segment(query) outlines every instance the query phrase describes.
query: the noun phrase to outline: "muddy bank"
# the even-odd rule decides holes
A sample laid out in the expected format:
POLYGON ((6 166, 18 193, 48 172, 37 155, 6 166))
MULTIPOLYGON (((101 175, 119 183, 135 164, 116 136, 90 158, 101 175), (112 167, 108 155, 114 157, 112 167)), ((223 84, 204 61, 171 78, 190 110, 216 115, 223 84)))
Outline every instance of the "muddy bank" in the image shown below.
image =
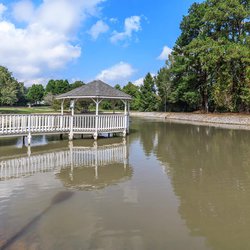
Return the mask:
POLYGON ((207 114, 185 113, 178 113, 170 112, 172 113, 166 112, 168 113, 160 112, 131 112, 131 117, 151 118, 154 119, 162 119, 168 121, 184 123, 198 124, 201 125, 209 125, 229 128, 233 128, 246 129, 250 130, 250 115, 244 114, 228 114, 230 113, 222 114, 207 114))

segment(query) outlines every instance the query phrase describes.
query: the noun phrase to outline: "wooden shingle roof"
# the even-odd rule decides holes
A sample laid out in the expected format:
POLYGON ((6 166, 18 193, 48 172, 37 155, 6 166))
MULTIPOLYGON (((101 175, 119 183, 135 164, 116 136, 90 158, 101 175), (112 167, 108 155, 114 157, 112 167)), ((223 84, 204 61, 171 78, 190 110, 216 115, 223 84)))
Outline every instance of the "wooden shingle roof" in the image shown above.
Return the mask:
POLYGON ((89 99, 93 98, 106 99, 112 99, 131 100, 131 96, 121 91, 116 89, 105 83, 99 80, 95 80, 87 84, 63 94, 57 96, 56 99, 89 99))

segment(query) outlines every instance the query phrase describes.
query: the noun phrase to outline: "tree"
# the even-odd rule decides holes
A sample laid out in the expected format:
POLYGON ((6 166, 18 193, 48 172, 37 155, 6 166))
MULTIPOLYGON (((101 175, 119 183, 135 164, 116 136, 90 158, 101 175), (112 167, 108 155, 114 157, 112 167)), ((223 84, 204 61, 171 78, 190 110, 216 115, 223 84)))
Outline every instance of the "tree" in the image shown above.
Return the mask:
POLYGON ((0 66, 0 104, 3 105, 11 105, 15 104, 18 100, 18 94, 22 86, 21 87, 17 80, 13 77, 11 72, 8 71, 8 69, 2 66, 0 66))
POLYGON ((137 110, 139 109, 140 95, 139 87, 130 82, 128 82, 128 84, 124 86, 122 90, 124 90, 122 91, 128 94, 132 97, 131 105, 131 109, 133 110, 137 110))
POLYGON ((54 95, 55 93, 55 80, 51 79, 47 84, 45 88, 46 93, 50 93, 54 95))
POLYGON ((73 82, 75 83, 70 84, 70 90, 73 90, 74 89, 82 86, 86 84, 82 81, 78 81, 80 80, 73 82))
POLYGON ((62 94, 70 90, 70 85, 68 81, 69 80, 53 80, 51 79, 46 86, 45 91, 46 89, 46 93, 50 93, 49 92, 53 94, 54 95, 62 94))
POLYGON ((44 101, 45 105, 47 105, 52 106, 54 103, 55 99, 54 95, 50 92, 48 93, 44 96, 44 101))
POLYGON ((118 84, 117 84, 113 87, 116 89, 121 91, 122 89, 120 85, 118 84))
POLYGON ((44 94, 45 91, 43 85, 39 84, 33 84, 29 89, 28 87, 27 99, 33 104, 37 104, 37 103, 42 101, 44 94))
POLYGON ((207 39, 212 49, 204 57, 205 60, 209 60, 205 64, 213 70, 214 75, 210 76, 214 82, 214 86, 212 94, 216 106, 231 111, 245 111, 249 109, 249 104, 247 101, 247 92, 244 90, 249 87, 250 78, 247 72, 250 67, 250 41, 249 37, 250 33, 250 2, 243 0, 232 0, 228 1, 222 0, 217 1, 211 0, 207 1, 208 7, 204 19, 210 28, 210 34, 207 35, 207 39), (226 102, 219 102, 224 99, 226 102))
POLYGON ((22 106, 27 104, 27 100, 28 101, 26 97, 27 93, 27 89, 24 85, 24 83, 20 82, 18 85, 17 93, 17 97, 18 101, 17 101, 16 105, 22 106))
POLYGON ((165 113, 167 110, 167 103, 168 97, 170 93, 171 87, 170 74, 170 70, 168 66, 167 66, 160 69, 156 77, 155 78, 155 82, 158 90, 158 94, 161 99, 161 109, 164 109, 165 113))
POLYGON ((140 88, 140 111, 145 111, 149 112, 158 110, 159 103, 159 99, 157 98, 155 85, 154 78, 150 75, 152 74, 148 73, 145 78, 143 82, 143 84, 140 88))
POLYGON ((184 106, 188 110, 194 110, 198 108, 207 112, 212 110, 225 111, 248 111, 250 107, 249 104, 249 87, 250 78, 249 74, 250 62, 250 41, 249 37, 250 29, 250 25, 249 18, 250 14, 249 1, 243 0, 208 0, 200 4, 196 3, 192 5, 187 16, 184 17, 181 24, 181 34, 177 41, 170 58, 170 63, 171 91, 170 100, 174 103, 178 103, 184 106))
POLYGON ((207 71, 202 69, 202 65, 198 56, 199 55, 195 49, 190 49, 188 46, 200 36, 198 35, 203 35, 204 29, 204 17, 206 10, 206 3, 197 4, 199 3, 194 3, 189 10, 188 15, 184 17, 181 23, 180 27, 182 31, 180 36, 177 40, 171 56, 170 57, 170 76, 172 80, 171 93, 170 98, 171 102, 176 104, 181 107, 183 111, 195 110, 199 108, 205 110, 208 106, 208 100, 207 95, 208 91, 206 85, 207 71))

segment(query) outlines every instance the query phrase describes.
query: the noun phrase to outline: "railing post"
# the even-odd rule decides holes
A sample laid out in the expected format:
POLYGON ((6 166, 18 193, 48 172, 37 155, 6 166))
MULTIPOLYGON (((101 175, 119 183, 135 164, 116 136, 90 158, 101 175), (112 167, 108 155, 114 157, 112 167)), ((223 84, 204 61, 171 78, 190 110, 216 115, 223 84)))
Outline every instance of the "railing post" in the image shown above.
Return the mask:
POLYGON ((31 131, 31 115, 29 115, 28 118, 28 134, 27 139, 28 145, 31 145, 31 138, 32 140, 31 131))

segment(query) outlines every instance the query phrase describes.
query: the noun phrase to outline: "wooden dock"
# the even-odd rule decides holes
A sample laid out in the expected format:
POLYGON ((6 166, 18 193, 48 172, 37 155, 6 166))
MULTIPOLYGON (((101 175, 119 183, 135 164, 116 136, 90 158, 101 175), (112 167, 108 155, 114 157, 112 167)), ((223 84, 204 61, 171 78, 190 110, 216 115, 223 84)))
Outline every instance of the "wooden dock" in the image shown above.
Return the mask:
POLYGON ((75 134, 84 134, 93 135, 94 139, 97 139, 99 134, 108 133, 122 133, 125 137, 129 128, 129 118, 128 114, 109 114, 87 115, 54 115, 56 114, 22 115, 13 114, 11 115, 0 115, 0 137, 7 136, 27 136, 28 140, 28 144, 31 144, 32 135, 49 134, 68 134, 71 141, 75 134))

